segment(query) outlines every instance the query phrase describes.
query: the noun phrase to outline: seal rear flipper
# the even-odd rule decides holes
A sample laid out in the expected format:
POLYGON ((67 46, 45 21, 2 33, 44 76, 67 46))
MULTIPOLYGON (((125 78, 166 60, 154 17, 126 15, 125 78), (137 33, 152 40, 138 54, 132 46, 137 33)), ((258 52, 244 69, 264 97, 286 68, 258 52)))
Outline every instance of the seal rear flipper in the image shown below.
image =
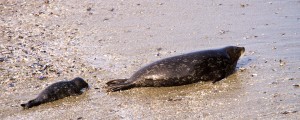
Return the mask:
POLYGON ((36 102, 35 100, 31 100, 27 103, 21 104, 21 106, 25 109, 31 108, 31 107, 40 105, 42 103, 40 102, 36 102))
POLYGON ((26 103, 20 105, 24 108, 25 108, 26 104, 26 103))
POLYGON ((114 79, 116 80, 112 80, 106 83, 108 86, 112 85, 123 84, 129 79, 114 79))
POLYGON ((119 84, 117 85, 108 85, 107 88, 107 92, 112 92, 124 90, 130 89, 136 86, 133 84, 119 84))

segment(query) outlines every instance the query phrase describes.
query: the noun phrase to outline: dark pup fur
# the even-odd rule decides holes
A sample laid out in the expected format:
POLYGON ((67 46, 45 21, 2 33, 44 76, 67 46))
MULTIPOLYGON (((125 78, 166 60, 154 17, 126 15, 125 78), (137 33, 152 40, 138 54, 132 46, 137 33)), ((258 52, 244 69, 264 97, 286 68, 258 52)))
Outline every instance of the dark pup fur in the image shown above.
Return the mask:
POLYGON ((107 91, 111 92, 129 89, 135 87, 160 87, 177 86, 182 85, 189 84, 201 81, 213 81, 213 83, 217 82, 230 75, 234 72, 237 62, 240 56, 244 53, 245 49, 244 47, 229 46, 219 49, 199 51, 172 57, 163 59, 148 65, 142 68, 136 72, 128 79, 118 79, 107 82, 107 91))
POLYGON ((30 108, 34 106, 37 106, 44 103, 53 101, 64 98, 65 97, 77 95, 83 94, 81 90, 84 88, 88 88, 89 85, 81 78, 78 77, 70 81, 63 81, 55 83, 49 86, 38 95, 35 99, 31 100, 27 103, 23 104, 21 104, 22 107, 26 109, 30 108))

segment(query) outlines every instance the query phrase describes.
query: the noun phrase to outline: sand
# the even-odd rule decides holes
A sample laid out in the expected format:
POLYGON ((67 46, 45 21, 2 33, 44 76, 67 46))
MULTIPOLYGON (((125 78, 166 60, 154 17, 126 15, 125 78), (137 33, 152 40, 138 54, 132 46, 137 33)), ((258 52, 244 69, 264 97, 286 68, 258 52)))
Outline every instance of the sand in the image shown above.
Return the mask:
POLYGON ((228 0, 211 0, 168 1, 126 0, 107 1, 87 0, 83 1, 77 0, 60 1, 52 0, 1 0, 0 5, 0 115, 2 120, 21 119, 63 119, 103 119, 107 120, 126 119, 230 119, 300 119, 300 113, 300 32, 300 0, 254 0, 250 1, 228 0), (177 87, 155 88, 137 88, 121 92, 107 93, 104 87, 106 82, 112 79, 127 78, 143 66, 163 58, 195 51, 223 47, 230 45, 244 46, 246 50, 245 55, 239 60, 236 73, 215 84, 208 82, 203 82, 177 87), (73 79, 75 77, 82 77, 91 85, 91 89, 79 96, 73 96, 26 110, 21 109, 20 104, 34 98, 47 86, 57 81, 73 79))

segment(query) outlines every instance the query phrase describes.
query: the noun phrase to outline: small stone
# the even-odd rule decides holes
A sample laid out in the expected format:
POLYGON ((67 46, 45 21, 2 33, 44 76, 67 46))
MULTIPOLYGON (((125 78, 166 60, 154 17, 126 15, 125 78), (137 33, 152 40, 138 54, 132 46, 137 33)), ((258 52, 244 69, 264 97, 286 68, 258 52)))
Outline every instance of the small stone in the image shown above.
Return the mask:
POLYGON ((300 87, 300 85, 298 84, 294 84, 292 85, 296 88, 300 87))
POLYGON ((246 36, 242 38, 244 39, 247 40, 245 39, 250 39, 250 36, 246 36))
POLYGON ((286 114, 299 112, 297 111, 285 111, 280 114, 286 114))
POLYGON ((222 35, 226 33, 230 31, 228 30, 221 30, 220 29, 219 34, 222 35))
POLYGON ((40 80, 44 80, 48 77, 44 76, 39 76, 38 79, 40 80))
POLYGON ((287 111, 285 111, 280 114, 288 114, 290 112, 287 111))
POLYGON ((249 4, 241 4, 239 5, 243 8, 247 6, 249 6, 249 4))
POLYGON ((103 21, 105 21, 109 20, 109 18, 104 18, 103 21))
POLYGON ((49 0, 45 0, 44 2, 45 4, 49 4, 51 2, 49 0))
POLYGON ((280 66, 282 66, 286 64, 283 60, 280 59, 279 62, 280 62, 280 66))
POLYGON ((181 101, 183 99, 181 98, 170 98, 166 101, 181 101))
POLYGON ((273 94, 274 99, 275 98, 281 95, 277 94, 279 93, 274 93, 276 94, 273 94))
POLYGON ((247 69, 246 68, 242 68, 242 67, 238 69, 242 72, 243 72, 247 69))
POLYGON ((160 51, 163 49, 160 47, 155 50, 160 51))
POLYGON ((17 37, 20 39, 21 39, 25 38, 22 36, 17 37))
POLYGON ((89 7, 85 10, 90 11, 91 11, 91 7, 89 7))
POLYGON ((15 86, 12 82, 11 84, 10 82, 9 87, 14 87, 15 86))
POLYGON ((109 112, 117 112, 119 110, 116 110, 110 109, 109 112))
POLYGON ((113 8, 112 7, 109 11, 113 12, 115 9, 113 8))
POLYGON ((273 82, 270 84, 278 84, 278 82, 273 82))
POLYGON ((288 80, 294 80, 294 78, 288 78, 288 80))
POLYGON ((3 56, 1 59, 0 57, 0 62, 4 62, 5 60, 5 58, 3 56))
POLYGON ((254 77, 258 75, 257 74, 253 74, 250 76, 254 77))

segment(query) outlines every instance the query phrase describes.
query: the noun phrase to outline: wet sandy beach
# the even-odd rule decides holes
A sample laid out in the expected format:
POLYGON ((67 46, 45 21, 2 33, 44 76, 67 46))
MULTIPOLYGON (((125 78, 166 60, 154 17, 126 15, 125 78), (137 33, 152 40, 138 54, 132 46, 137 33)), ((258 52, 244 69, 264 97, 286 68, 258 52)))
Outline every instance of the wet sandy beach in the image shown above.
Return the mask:
POLYGON ((105 120, 132 119, 228 119, 284 119, 295 120, 300 118, 300 32, 300 0, 265 0, 241 1, 237 0, 225 1, 219 0, 207 1, 203 0, 175 1, 118 0, 113 2, 92 0, 81 1, 77 0, 66 1, 46 0, 42 1, 26 0, 1 0, 0 6, 0 118, 4 120, 25 119, 74 119, 101 119, 105 120), (245 46, 246 50, 245 55, 239 60, 236 72, 232 75, 216 84, 205 82, 182 86, 161 88, 137 88, 121 92, 107 93, 103 87, 108 80, 122 78, 128 78, 141 67, 163 58, 195 51, 222 47, 229 45, 245 46), (20 104, 34 98, 49 85, 55 82, 72 78, 81 76, 91 85, 91 89, 82 95, 74 97, 70 97, 26 110, 21 109, 20 104))

